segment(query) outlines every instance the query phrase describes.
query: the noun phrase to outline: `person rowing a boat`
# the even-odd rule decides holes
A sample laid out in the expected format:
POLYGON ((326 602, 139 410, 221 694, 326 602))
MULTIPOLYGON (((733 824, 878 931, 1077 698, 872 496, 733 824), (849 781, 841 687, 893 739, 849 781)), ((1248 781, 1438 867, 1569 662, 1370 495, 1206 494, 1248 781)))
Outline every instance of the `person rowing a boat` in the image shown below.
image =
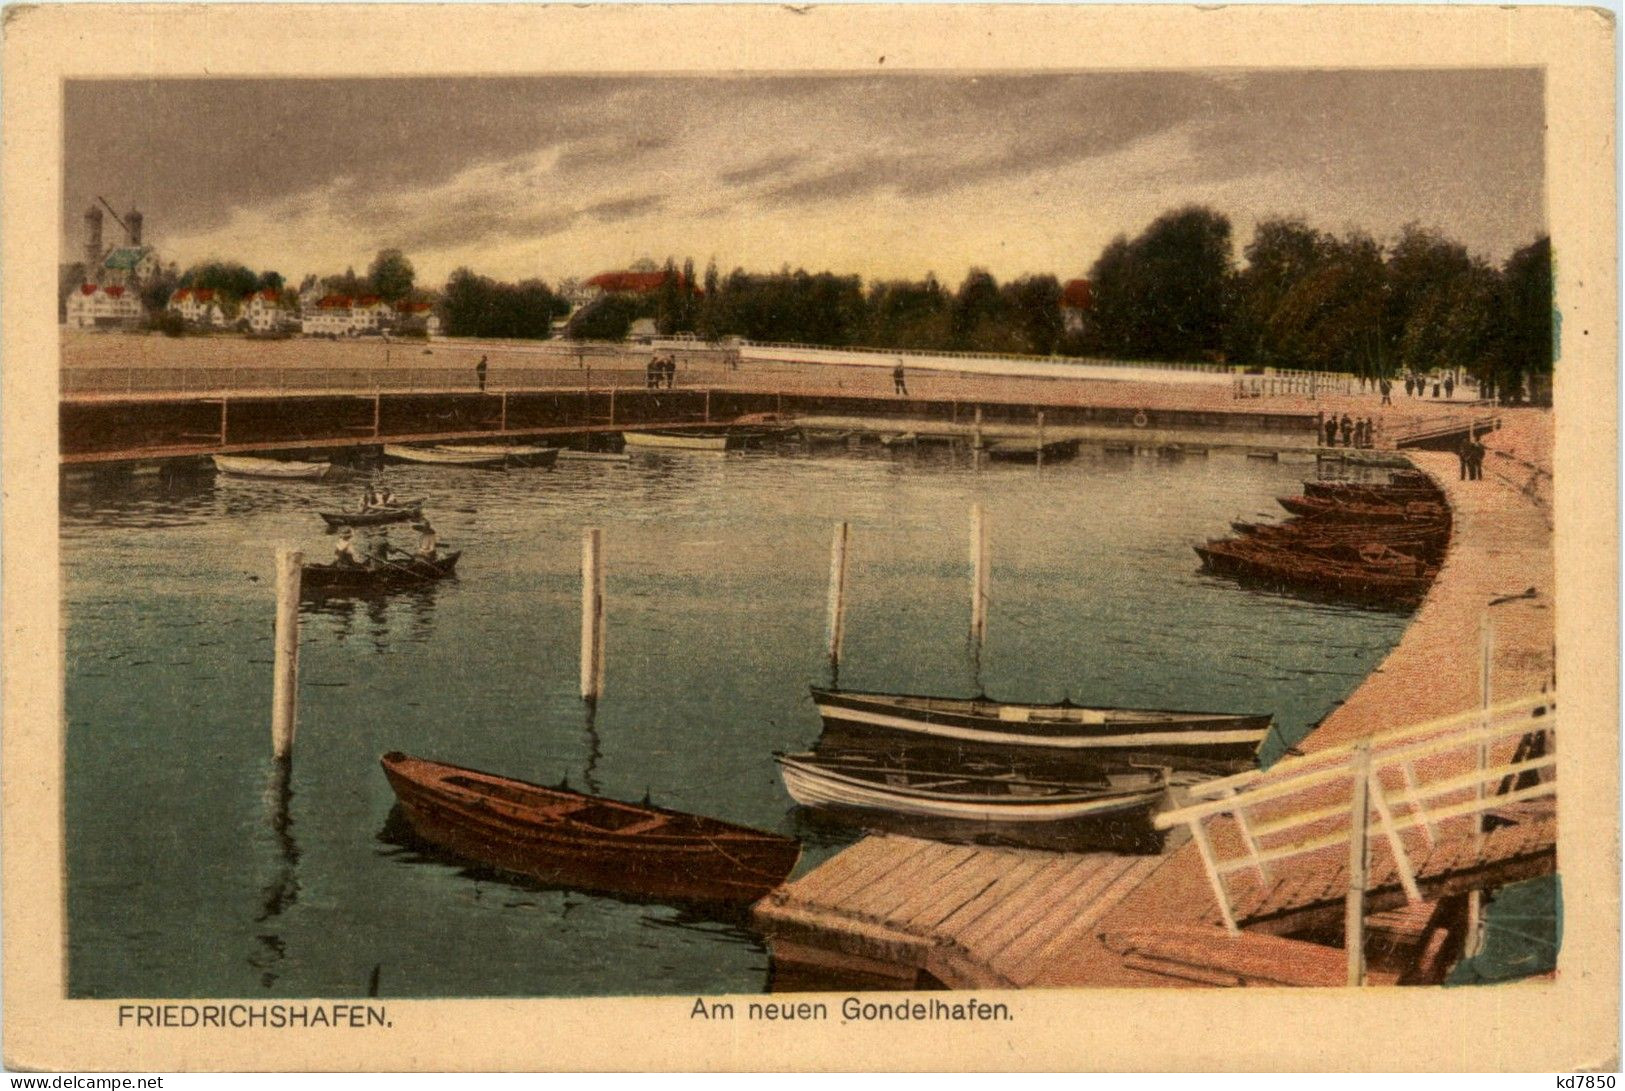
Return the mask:
POLYGON ((437 533, 426 518, 414 524, 413 529, 419 530, 420 536, 417 548, 413 555, 414 559, 431 563, 437 560, 438 556, 437 545, 437 533))
POLYGON ((364 567, 365 563, 355 550, 353 529, 345 526, 339 533, 334 552, 335 556, 334 565, 338 567, 364 567))

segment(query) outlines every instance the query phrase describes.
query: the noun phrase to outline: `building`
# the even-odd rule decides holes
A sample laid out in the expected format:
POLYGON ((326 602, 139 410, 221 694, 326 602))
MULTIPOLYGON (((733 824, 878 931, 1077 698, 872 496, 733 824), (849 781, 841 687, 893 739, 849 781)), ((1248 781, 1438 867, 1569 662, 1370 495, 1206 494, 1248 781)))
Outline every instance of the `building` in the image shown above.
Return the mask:
POLYGON ((405 332, 412 332, 421 327, 430 338, 438 337, 441 329, 440 317, 434 312, 433 304, 426 302, 401 300, 395 306, 397 328, 405 332))
POLYGON ((67 299, 67 326, 78 329, 120 329, 138 327, 145 316, 145 310, 136 291, 121 285, 84 284, 67 299))
POLYGON ((615 294, 649 295, 663 287, 669 276, 673 276, 680 288, 687 283, 681 273, 668 273, 662 270, 650 271, 618 271, 601 273, 588 279, 577 290, 577 295, 583 296, 583 305, 604 295, 615 294))
POLYGON ((220 328, 225 326, 227 317, 222 301, 214 290, 183 288, 173 293, 168 303, 168 310, 177 313, 187 322, 195 325, 220 328))
POLYGON ((133 246, 116 248, 108 252, 101 264, 101 283, 138 287, 151 279, 158 272, 159 264, 157 254, 151 247, 133 246))
POLYGON ((144 218, 138 210, 132 208, 122 219, 115 218, 124 229, 125 239, 123 245, 105 247, 103 234, 104 218, 100 208, 92 204, 87 210, 84 218, 86 239, 84 256, 87 282, 106 285, 121 285, 138 289, 159 271, 159 259, 153 248, 143 244, 144 218))
POLYGON ((396 311, 390 304, 376 296, 364 296, 355 300, 351 309, 351 323, 355 332, 387 329, 392 328, 396 320, 396 311))
POLYGON ((1087 279, 1074 279, 1066 282, 1062 289, 1061 300, 1061 312, 1065 332, 1070 335, 1083 332, 1087 315, 1092 309, 1092 286, 1087 279))
POLYGON ((272 290, 266 289, 255 292, 243 301, 240 318, 247 320, 250 331, 260 333, 273 332, 281 328, 287 315, 280 294, 272 290))
POLYGON ((352 334, 355 328, 351 313, 352 297, 336 294, 329 294, 318 299, 313 307, 303 310, 301 318, 301 330, 306 335, 329 336, 344 336, 352 334))

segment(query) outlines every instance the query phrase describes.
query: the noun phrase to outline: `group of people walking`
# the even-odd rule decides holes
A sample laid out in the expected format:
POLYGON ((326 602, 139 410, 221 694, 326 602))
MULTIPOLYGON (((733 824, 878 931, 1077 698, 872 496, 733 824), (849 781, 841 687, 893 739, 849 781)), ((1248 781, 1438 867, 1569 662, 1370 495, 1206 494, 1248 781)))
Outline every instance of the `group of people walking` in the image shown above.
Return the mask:
POLYGON ((669 389, 673 387, 677 368, 675 354, 655 354, 648 364, 646 374, 646 384, 648 389, 657 389, 663 386, 669 389))
MULTIPOLYGON (((1405 394, 1409 397, 1425 396, 1429 385, 1429 380, 1426 376, 1412 374, 1406 376, 1404 382, 1405 394)), ((1432 381, 1432 397, 1438 398, 1442 395, 1447 399, 1452 397, 1455 385, 1454 376, 1446 374, 1442 379, 1432 381)), ((1383 378, 1377 382, 1382 405, 1392 405, 1393 382, 1389 379, 1383 378)))
POLYGON ((1375 424, 1370 418, 1354 419, 1345 413, 1339 418, 1334 415, 1325 418, 1320 428, 1321 446, 1332 447, 1341 446, 1346 447, 1369 448, 1374 446, 1375 424), (1338 441, 1341 436, 1341 445, 1338 441))

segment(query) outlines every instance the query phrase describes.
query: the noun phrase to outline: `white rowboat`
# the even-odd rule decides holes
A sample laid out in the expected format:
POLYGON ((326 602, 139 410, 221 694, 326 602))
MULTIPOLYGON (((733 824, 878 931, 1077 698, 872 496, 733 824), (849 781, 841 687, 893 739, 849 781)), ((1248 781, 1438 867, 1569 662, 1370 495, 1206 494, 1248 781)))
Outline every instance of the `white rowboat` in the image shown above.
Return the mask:
POLYGON ((677 449, 715 451, 726 451, 729 446, 729 435, 717 434, 654 431, 650 432, 623 432, 627 447, 666 449, 677 449))
POLYGON ((408 462, 447 465, 476 466, 502 466, 507 456, 500 450, 484 453, 452 450, 435 447, 417 447, 389 444, 384 446, 383 452, 387 457, 408 462))
POLYGON ((326 462, 305 462, 238 456, 214 455, 212 459, 217 470, 223 473, 238 476, 285 479, 322 479, 332 470, 331 464, 326 462))

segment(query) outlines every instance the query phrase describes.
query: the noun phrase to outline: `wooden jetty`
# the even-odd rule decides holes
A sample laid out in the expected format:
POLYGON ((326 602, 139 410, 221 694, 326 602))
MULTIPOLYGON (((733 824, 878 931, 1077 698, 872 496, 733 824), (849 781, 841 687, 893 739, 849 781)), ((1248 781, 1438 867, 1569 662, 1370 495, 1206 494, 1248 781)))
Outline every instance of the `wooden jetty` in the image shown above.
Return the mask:
MULTIPOLYGON (((893 836, 870 836, 757 904, 754 912, 775 958, 774 988, 1071 987, 1399 984, 1437 981, 1472 938, 1479 892, 1557 869, 1555 765, 1549 744, 1534 757, 1520 740, 1556 727, 1552 650, 1553 560, 1546 499, 1509 481, 1459 482, 1453 455, 1422 451, 1411 456, 1443 489, 1453 513, 1452 542, 1442 570, 1398 648, 1301 746, 1318 777, 1296 794, 1281 787, 1305 766, 1232 778, 1162 819, 1191 830, 1191 840, 1165 857, 1139 858, 946 845, 893 836), (1363 750, 1375 773, 1362 777, 1355 752, 1363 750), (1479 739, 1496 716, 1506 734, 1479 739), (1486 615, 1494 629, 1494 642, 1480 642, 1486 615)), ((1550 418, 1527 416, 1490 444, 1517 445, 1517 459, 1550 465, 1550 418)))
POLYGON ((1086 933, 1118 899, 1164 862, 1163 858, 1092 854, 1064 854, 1022 849, 950 844, 904 836, 876 835, 865 838, 808 875, 779 889, 754 907, 754 918, 770 937, 775 964, 775 988, 781 988, 798 973, 815 976, 837 970, 843 980, 876 988, 912 988, 940 985, 956 988, 1022 987, 1033 983, 1053 950, 1086 933))

